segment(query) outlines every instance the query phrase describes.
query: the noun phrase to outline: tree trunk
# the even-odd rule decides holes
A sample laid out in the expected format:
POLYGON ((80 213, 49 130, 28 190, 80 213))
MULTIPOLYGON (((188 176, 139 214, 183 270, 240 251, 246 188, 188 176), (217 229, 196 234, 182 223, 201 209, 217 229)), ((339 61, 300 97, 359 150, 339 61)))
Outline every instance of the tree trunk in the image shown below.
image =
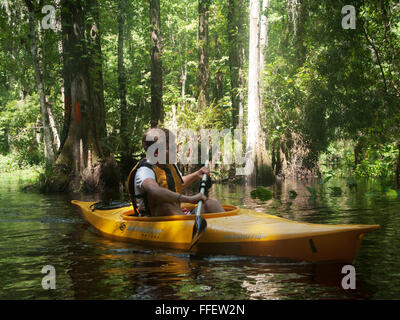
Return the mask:
POLYGON ((260 35, 259 30, 259 23, 260 5, 259 0, 250 0, 250 19, 249 42, 249 65, 248 88, 248 123, 247 142, 246 149, 250 156, 246 164, 246 172, 250 183, 254 184, 260 181, 269 183, 275 179, 272 171, 271 162, 266 151, 264 134, 261 127, 260 118, 259 89, 259 75, 260 77, 259 67, 260 63, 259 40, 260 35))
POLYGON ((87 44, 88 63, 89 97, 92 101, 89 105, 91 108, 89 113, 89 117, 93 117, 89 123, 93 127, 89 132, 89 138, 92 143, 97 144, 97 148, 100 152, 100 157, 109 155, 109 150, 101 147, 102 142, 106 139, 106 126, 104 100, 104 89, 102 67, 102 58, 101 41, 99 23, 99 7, 98 0, 85 0, 85 24, 87 44))
POLYGON ((247 143, 246 151, 250 152, 250 162, 246 164, 247 174, 254 179, 255 169, 254 171, 257 139, 259 131, 259 116, 258 112, 259 106, 259 51, 259 0, 250 0, 250 8, 249 13, 250 13, 249 36, 249 63, 248 86, 248 120, 247 143))
POLYGON ((214 98, 215 102, 218 102, 223 96, 223 74, 219 65, 221 63, 217 60, 220 60, 222 56, 221 49, 221 44, 219 40, 218 34, 216 34, 214 38, 215 42, 215 57, 214 59, 217 66, 217 71, 215 77, 215 85, 214 98))
POLYGON ((184 104, 185 94, 186 94, 185 92, 187 76, 187 72, 186 59, 184 62, 184 66, 181 67, 181 94, 182 104, 184 104))
POLYGON ((105 157, 100 141, 106 138, 101 60, 100 35, 98 25, 98 12, 96 0, 87 1, 85 6, 81 0, 62 0, 61 5, 61 11, 63 42, 63 71, 65 91, 66 113, 65 125, 69 127, 65 130, 67 134, 59 156, 57 163, 67 177, 68 187, 75 191, 81 189, 81 184, 87 191, 103 191, 108 188, 113 189, 119 189, 119 175, 116 169, 115 159, 105 157))
MULTIPOLYGON (((65 94, 66 89, 65 86, 66 86, 65 79, 66 71, 65 69, 68 63, 64 60, 65 56, 64 51, 64 41, 63 39, 67 37, 66 32, 66 28, 62 26, 62 17, 60 16, 56 21, 56 29, 60 35, 58 41, 58 48, 63 68, 61 79, 62 86, 61 87, 61 93, 64 109, 64 119, 60 142, 59 153, 63 148, 64 144, 68 135, 70 121, 71 115, 71 107, 70 102, 65 94)), ((61 10, 62 4, 58 3, 58 9, 61 10)))
POLYGON ((232 126, 243 131, 243 115, 244 99, 243 90, 245 87, 245 82, 243 69, 244 53, 243 28, 243 7, 242 0, 228 0, 228 30, 229 52, 230 79, 231 87, 232 118, 232 126))
POLYGON ((55 122, 53 115, 51 111, 51 107, 50 103, 46 103, 47 111, 49 122, 50 127, 52 132, 53 138, 53 143, 56 148, 57 152, 59 150, 60 146, 60 141, 57 128, 55 122))
POLYGON ((261 14, 260 33, 260 65, 261 79, 261 83, 263 82, 262 80, 264 73, 264 64, 265 62, 264 51, 268 46, 268 23, 266 14, 269 7, 269 0, 262 0, 262 10, 261 14))
POLYGON ((40 129, 41 127, 40 116, 36 119, 35 130, 35 135, 36 141, 40 149, 41 140, 40 129))
POLYGON ((392 21, 393 21, 393 16, 391 6, 389 1, 380 0, 380 7, 385 29, 385 36, 384 41, 387 45, 387 49, 382 51, 386 51, 388 62, 387 64, 388 68, 388 77, 393 87, 397 92, 398 96, 400 89, 400 80, 398 76, 393 76, 393 74, 397 75, 399 74, 398 55, 398 50, 396 50, 393 39, 397 37, 393 29, 395 25, 392 21))
MULTIPOLYGON (((184 58, 183 65, 181 68, 181 96, 182 104, 181 106, 183 111, 183 108, 186 91, 187 71, 187 38, 185 33, 183 36, 183 45, 182 54, 184 58)), ((189 22, 188 17, 188 10, 186 5, 185 12, 185 21, 188 25, 189 22)))
POLYGON ((43 129, 45 150, 45 154, 48 161, 52 164, 55 160, 55 155, 53 149, 51 138, 51 134, 48 122, 48 117, 47 100, 45 94, 43 79, 41 70, 40 69, 40 64, 37 53, 36 35, 35 26, 35 22, 34 7, 31 0, 25 0, 28 9, 29 15, 29 29, 30 47, 34 69, 35 75, 35 79, 38 90, 40 101, 40 107, 41 117, 43 129))
POLYGON ((305 20, 306 16, 305 14, 306 10, 305 5, 305 0, 299 0, 298 7, 296 8, 297 12, 297 18, 295 34, 296 39, 295 41, 296 51, 297 63, 299 67, 303 66, 306 56, 306 48, 304 44, 305 30, 305 20))
POLYGON ((122 159, 120 160, 124 163, 127 155, 129 146, 128 123, 127 103, 126 96, 126 73, 124 63, 124 45, 125 35, 124 30, 125 20, 126 4, 126 0, 119 0, 118 30, 118 84, 119 88, 120 110, 120 128, 121 150, 122 159))
POLYGON ((268 23, 266 14, 269 7, 269 0, 262 0, 262 7, 260 23, 260 37, 259 41, 260 45, 259 54, 259 60, 260 64, 259 67, 260 76, 259 85, 260 83, 259 92, 259 97, 260 111, 263 110, 264 85, 264 76, 265 72, 264 68, 265 62, 265 52, 264 52, 268 45, 268 23))
POLYGON ((6 12, 7 16, 7 21, 10 22, 12 18, 11 16, 11 12, 9 6, 8 0, 3 0, 3 1, 2 5, 6 12))
POLYGON ((209 73, 209 43, 208 28, 209 14, 210 0, 199 0, 198 3, 199 25, 198 26, 198 58, 199 62, 198 69, 198 86, 199 90, 198 101, 198 106, 199 110, 203 109, 207 107, 209 103, 209 93, 208 89, 209 73))
POLYGON ((400 188, 400 140, 397 140, 396 142, 398 151, 398 155, 396 167, 396 180, 397 188, 400 188))
POLYGON ((150 23, 151 27, 150 32, 152 46, 151 51, 151 109, 150 107, 151 115, 151 127, 155 127, 164 122, 164 111, 162 101, 162 84, 163 80, 162 75, 161 48, 161 31, 160 8, 160 0, 150 0, 150 23))

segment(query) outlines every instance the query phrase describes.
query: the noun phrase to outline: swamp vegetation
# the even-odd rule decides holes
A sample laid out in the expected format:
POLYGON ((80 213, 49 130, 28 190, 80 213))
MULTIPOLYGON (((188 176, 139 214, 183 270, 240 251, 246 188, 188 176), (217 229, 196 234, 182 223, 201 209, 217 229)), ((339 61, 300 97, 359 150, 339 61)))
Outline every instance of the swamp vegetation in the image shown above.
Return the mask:
MULTIPOLYGON (((266 185, 278 179, 341 176, 348 178, 368 177, 384 179, 391 190, 398 190, 400 182, 400 88, 399 64, 400 46, 400 5, 394 0, 353 1, 355 28, 344 29, 342 19, 349 19, 348 13, 341 13, 346 1, 274 0, 185 0, 181 1, 139 0, 60 0, 48 4, 41 0, 0 0, 0 169, 1 173, 30 168, 39 172, 37 184, 42 191, 102 191, 119 190, 135 162, 144 155, 139 141, 146 127, 161 125, 179 132, 184 129, 238 129, 245 133, 241 148, 252 147, 256 167, 247 180, 266 185)), ((212 169, 217 173, 213 179, 224 181, 235 179, 234 165, 214 163, 212 169)), ((184 173, 196 167, 190 163, 180 166, 184 173)))

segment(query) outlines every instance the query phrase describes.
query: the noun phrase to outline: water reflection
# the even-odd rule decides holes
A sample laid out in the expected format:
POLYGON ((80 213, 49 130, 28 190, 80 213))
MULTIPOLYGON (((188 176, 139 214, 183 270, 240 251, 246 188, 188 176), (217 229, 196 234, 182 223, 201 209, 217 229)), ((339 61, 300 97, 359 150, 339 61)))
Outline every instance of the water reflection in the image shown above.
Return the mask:
POLYGON ((357 290, 342 290, 341 285, 341 264, 323 264, 289 263, 271 259, 229 256, 199 256, 182 252, 149 248, 129 243, 111 241, 94 232, 84 221, 77 210, 70 205, 71 198, 92 200, 92 195, 40 195, 19 192, 17 181, 0 179, 0 269, 1 299, 319 299, 397 299, 400 295, 398 275, 400 239, 400 204, 398 200, 390 201, 380 196, 366 196, 367 192, 380 191, 379 186, 370 183, 362 184, 354 191, 347 190, 344 181, 332 181, 325 186, 314 184, 319 196, 313 199, 306 188, 311 182, 286 181, 273 187, 274 198, 266 202, 261 202, 250 197, 251 187, 234 185, 214 185, 212 195, 223 202, 300 221, 323 223, 357 223, 380 224, 382 228, 366 237, 354 263, 357 271, 357 290), (47 264, 55 265, 57 273, 57 290, 43 290, 41 286, 41 268, 47 264), (332 197, 329 192, 331 186, 339 186, 345 191, 341 197, 332 197), (289 190, 296 190, 298 196, 292 200, 289 195, 289 190))

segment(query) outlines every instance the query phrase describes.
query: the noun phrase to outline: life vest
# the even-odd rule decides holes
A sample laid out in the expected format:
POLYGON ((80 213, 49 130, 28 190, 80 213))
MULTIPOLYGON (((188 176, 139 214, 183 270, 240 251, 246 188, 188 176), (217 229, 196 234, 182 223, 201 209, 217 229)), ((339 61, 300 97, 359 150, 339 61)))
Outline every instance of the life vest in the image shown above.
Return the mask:
POLYGON ((182 193, 183 189, 183 181, 181 176, 176 165, 174 164, 167 164, 162 167, 158 165, 153 165, 148 162, 147 159, 141 159, 134 167, 131 171, 127 179, 127 188, 130 200, 134 208, 135 215, 150 215, 149 208, 147 201, 147 198, 145 193, 138 195, 136 195, 134 191, 135 179, 136 174, 138 169, 144 166, 150 168, 154 172, 156 177, 156 181, 160 187, 166 188, 174 192, 178 193, 182 193), (145 210, 139 210, 135 199, 142 198, 145 206, 145 210))

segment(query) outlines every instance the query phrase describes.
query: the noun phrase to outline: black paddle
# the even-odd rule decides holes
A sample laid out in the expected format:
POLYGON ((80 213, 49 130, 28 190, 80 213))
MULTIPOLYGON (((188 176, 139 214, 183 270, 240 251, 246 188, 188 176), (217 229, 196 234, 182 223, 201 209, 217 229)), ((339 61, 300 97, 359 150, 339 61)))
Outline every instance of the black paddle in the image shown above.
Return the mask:
MULTIPOLYGON (((194 227, 193 226, 192 241, 189 250, 191 250, 193 246, 197 243, 206 230, 207 226, 207 223, 205 219, 200 215, 201 211, 203 202, 201 199, 198 203, 195 220, 194 227)), ((203 175, 200 186, 200 193, 205 194, 206 186, 207 174, 203 174, 203 175)), ((209 164, 208 159, 205 164, 205 167, 207 167, 207 169, 209 164)))

